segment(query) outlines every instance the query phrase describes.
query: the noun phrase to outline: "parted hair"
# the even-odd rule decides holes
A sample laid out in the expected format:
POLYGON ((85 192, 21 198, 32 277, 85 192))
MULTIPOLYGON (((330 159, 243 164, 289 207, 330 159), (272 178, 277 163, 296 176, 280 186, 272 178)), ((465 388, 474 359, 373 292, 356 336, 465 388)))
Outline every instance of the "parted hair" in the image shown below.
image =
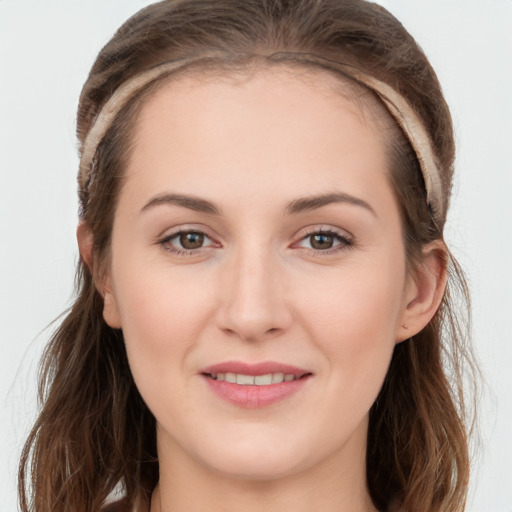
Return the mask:
MULTIPOLYGON (((81 94, 77 119, 77 131, 80 150, 102 107, 121 84, 147 70, 168 61, 196 57, 215 49, 226 56, 216 64, 226 72, 244 65, 253 55, 268 55, 278 51, 302 52, 345 63, 391 86, 407 100, 424 124, 441 172, 444 200, 447 207, 451 191, 454 160, 454 141, 451 117, 437 78, 424 53, 398 20, 381 6, 362 0, 164 0, 141 10, 126 22, 103 48, 94 63, 81 94)), ((121 330, 110 328, 103 319, 103 299, 95 284, 99 270, 92 272, 82 258, 77 265, 75 299, 49 342, 41 362, 39 380, 40 413, 24 447, 19 470, 19 499, 22 512, 96 512, 104 509, 107 498, 117 486, 122 485, 124 510, 144 510, 159 477, 155 419, 138 393, 129 368, 121 330)), ((441 305, 432 320, 418 335, 397 345, 383 387, 370 412, 367 451, 367 487, 377 509, 410 512, 463 512, 469 475, 468 422, 463 385, 466 372, 475 371, 469 343, 469 296, 462 271, 449 252, 443 258, 448 270, 448 284, 441 305)), ((115 210, 131 145, 130 131, 144 98, 153 92, 155 85, 147 87, 123 108, 99 145, 94 160, 95 179, 91 186, 80 190, 80 217, 93 233, 93 261, 102 263, 107 259, 115 210)), ((417 158, 406 136, 399 129, 388 131, 389 174, 402 216, 404 245, 409 266, 420 264, 423 245, 443 238, 444 221, 434 221, 425 199, 425 187, 417 158)))

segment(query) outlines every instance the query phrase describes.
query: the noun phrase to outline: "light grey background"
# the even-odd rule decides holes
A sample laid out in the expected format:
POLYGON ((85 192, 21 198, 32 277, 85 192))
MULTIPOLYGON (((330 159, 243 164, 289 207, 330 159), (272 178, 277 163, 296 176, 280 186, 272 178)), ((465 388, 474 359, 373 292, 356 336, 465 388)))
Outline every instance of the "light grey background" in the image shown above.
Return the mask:
MULTIPOLYGON (((15 475, 20 448, 36 412, 36 363, 50 332, 42 329, 68 306, 71 297, 76 249, 74 235, 77 205, 75 176, 77 168, 74 132, 74 118, 80 88, 98 51, 127 16, 151 2, 139 0, 0 0, 0 395, 1 419, 0 512, 16 511, 15 475)), ((512 512, 512 370, 512 0, 381 0, 403 23, 422 45, 437 71, 453 113, 458 143, 457 177, 447 239, 469 275, 474 307, 474 339, 488 385, 481 403, 481 454, 475 462, 469 512, 512 512)))

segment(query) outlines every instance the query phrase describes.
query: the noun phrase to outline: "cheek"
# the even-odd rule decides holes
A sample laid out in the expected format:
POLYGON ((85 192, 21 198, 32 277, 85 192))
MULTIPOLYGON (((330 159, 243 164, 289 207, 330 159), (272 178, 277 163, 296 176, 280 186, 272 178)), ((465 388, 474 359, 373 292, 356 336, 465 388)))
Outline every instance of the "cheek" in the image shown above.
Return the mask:
POLYGON ((134 378, 140 386, 146 381, 150 382, 159 375, 171 380, 180 374, 186 354, 192 349, 199 338, 207 320, 206 310, 212 305, 211 297, 208 291, 210 287, 205 285, 205 279, 184 279, 183 274, 168 268, 160 268, 150 264, 137 265, 136 271, 129 267, 125 261, 117 264, 115 278, 115 292, 121 318, 127 353, 134 378), (169 371, 172 366, 173 372, 169 371))
POLYGON ((337 385, 343 380, 343 385, 354 384, 353 389, 360 389, 364 392, 369 386, 373 393, 377 393, 385 376, 395 344, 396 330, 400 317, 406 266, 400 264, 383 266, 383 262, 379 265, 363 265, 340 270, 338 274, 331 276, 324 287, 314 286, 313 282, 304 288, 309 292, 300 294, 301 310, 310 312, 304 318, 306 328, 319 348, 325 355, 337 385))

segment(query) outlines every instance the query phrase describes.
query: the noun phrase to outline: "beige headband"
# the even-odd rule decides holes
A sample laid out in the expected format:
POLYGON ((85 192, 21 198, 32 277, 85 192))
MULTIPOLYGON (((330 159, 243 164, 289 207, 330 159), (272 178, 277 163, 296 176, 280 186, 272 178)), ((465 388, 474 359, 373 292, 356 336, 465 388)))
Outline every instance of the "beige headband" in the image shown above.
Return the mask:
MULTIPOLYGON (((435 221, 441 226, 444 222, 445 212, 440 171, 435 158, 428 135, 420 119, 404 97, 387 84, 361 72, 351 66, 319 57, 313 54, 289 52, 278 52, 266 57, 274 60, 289 59, 310 62, 337 71, 367 87, 378 95, 408 138, 417 156, 421 169, 427 194, 427 201, 435 221)), ((80 190, 87 191, 92 180, 93 162, 98 146, 122 108, 145 86, 191 63, 225 57, 219 54, 208 54, 197 57, 168 62, 144 72, 121 85, 114 93, 101 110, 86 138, 82 148, 78 179, 80 190)))

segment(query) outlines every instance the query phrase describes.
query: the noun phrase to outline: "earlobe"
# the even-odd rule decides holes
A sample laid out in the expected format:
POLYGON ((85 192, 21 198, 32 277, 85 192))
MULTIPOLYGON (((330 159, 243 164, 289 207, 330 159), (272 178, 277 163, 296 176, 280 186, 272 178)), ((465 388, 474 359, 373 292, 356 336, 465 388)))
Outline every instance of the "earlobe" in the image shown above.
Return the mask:
POLYGON ((408 277, 404 298, 404 302, 400 322, 397 327, 396 342, 401 342, 413 336, 419 332, 428 324, 439 308, 445 292, 447 276, 447 250, 445 244, 441 241, 436 241, 425 246, 423 253, 423 259, 408 277))
POLYGON ((111 328, 121 328, 121 321, 116 299, 110 282, 110 277, 106 274, 100 276, 94 261, 93 246, 93 236, 89 227, 82 221, 77 228, 77 240, 81 257, 87 266, 94 280, 96 288, 102 297, 104 302, 103 315, 105 321, 111 328))
POLYGON ((121 320, 117 303, 115 296, 113 292, 109 286, 106 286, 102 294, 104 302, 103 315, 105 321, 110 327, 118 329, 122 328, 121 320))

